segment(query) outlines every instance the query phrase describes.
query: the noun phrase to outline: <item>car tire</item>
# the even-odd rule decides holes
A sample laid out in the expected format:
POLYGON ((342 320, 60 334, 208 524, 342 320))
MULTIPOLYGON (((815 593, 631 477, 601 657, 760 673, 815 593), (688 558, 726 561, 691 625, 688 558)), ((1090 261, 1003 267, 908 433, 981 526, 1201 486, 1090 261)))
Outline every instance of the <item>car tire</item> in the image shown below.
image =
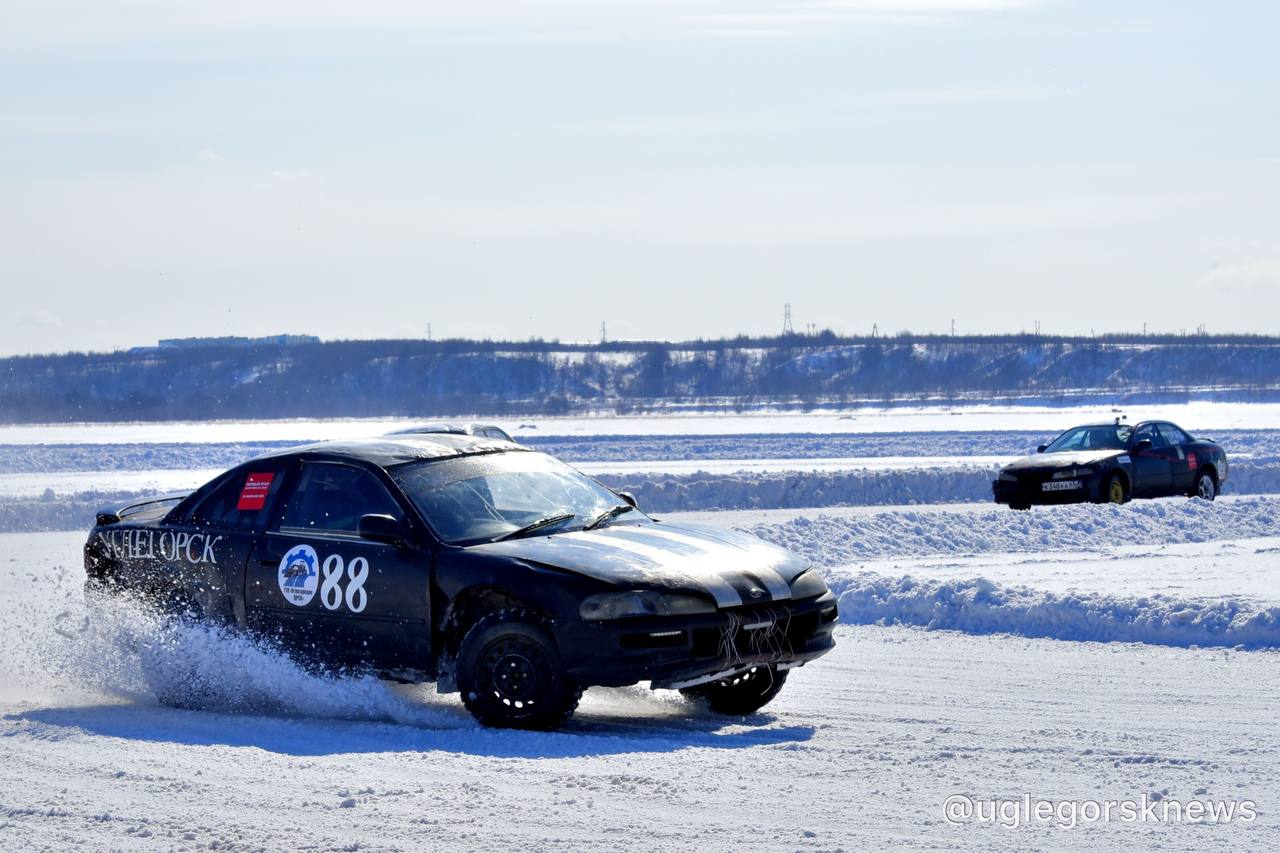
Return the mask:
POLYGON ((1031 510, 1031 505, 1028 503, 1011 503, 1009 506, 1011 510, 1022 512, 1031 510))
POLYGON ((1195 488, 1192 495, 1211 502, 1215 500, 1218 492, 1218 488, 1217 483, 1210 471, 1206 470, 1202 470, 1197 475, 1195 483, 1195 488))
POLYGON ((457 661, 457 678, 464 705, 479 722, 488 727, 552 730, 562 725, 575 711, 583 690, 563 669, 559 652, 547 626, 546 618, 532 611, 521 609, 503 609, 485 615, 473 624, 463 637, 457 661))
POLYGON ((779 692, 785 683, 788 675, 788 671, 780 671, 770 665, 759 665, 733 677, 681 689, 680 693, 688 699, 704 704, 712 711, 723 715, 741 716, 753 713, 771 701, 779 692))
POLYGON ((1123 476, 1118 473, 1113 473, 1108 480, 1105 490, 1103 494, 1104 502, 1115 504, 1123 504, 1128 502, 1130 498, 1129 490, 1123 476))

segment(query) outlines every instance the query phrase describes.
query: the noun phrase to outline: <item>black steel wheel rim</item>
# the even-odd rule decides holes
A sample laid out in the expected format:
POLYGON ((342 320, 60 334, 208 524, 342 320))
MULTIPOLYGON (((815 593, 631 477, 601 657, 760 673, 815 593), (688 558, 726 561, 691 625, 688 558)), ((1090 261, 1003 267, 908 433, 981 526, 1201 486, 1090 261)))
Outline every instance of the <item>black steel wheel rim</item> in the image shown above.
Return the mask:
POLYGON ((739 688, 744 689, 767 680, 771 680, 771 674, 768 667, 762 666, 753 666, 748 670, 717 682, 721 687, 739 688))
POLYGON ((496 703, 502 705, 510 716, 526 716, 542 709, 554 682, 554 673, 551 661, 543 649, 536 644, 519 638, 504 638, 493 643, 485 650, 480 667, 481 681, 488 696, 496 703))

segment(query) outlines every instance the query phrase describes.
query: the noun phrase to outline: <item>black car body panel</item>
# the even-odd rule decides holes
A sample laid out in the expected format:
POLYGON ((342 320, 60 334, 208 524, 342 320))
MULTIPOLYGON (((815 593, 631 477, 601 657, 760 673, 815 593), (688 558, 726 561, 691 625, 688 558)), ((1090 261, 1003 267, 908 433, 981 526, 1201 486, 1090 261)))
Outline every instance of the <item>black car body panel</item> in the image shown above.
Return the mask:
POLYGON ((1150 498, 1193 494, 1198 474, 1208 472, 1219 489, 1227 481, 1229 467, 1225 451, 1213 441, 1195 438, 1168 421, 1146 421, 1132 426, 1120 423, 1084 425, 1065 432, 1055 442, 1077 430, 1113 428, 1128 431, 1123 446, 1054 452, 1052 442, 1037 453, 1019 459, 1003 467, 993 485, 995 502, 1018 507, 1034 505, 1108 501, 1111 496, 1106 492, 1114 474, 1122 479, 1126 497, 1150 498))
POLYGON ((820 581, 796 601, 791 584, 810 567, 789 553, 745 534, 660 522, 634 510, 590 531, 581 527, 468 545, 448 545, 393 477, 399 466, 474 456, 516 454, 547 458, 505 441, 439 433, 317 444, 269 454, 231 469, 185 497, 101 512, 84 548, 88 586, 249 631, 330 669, 372 671, 410 680, 437 679, 442 690, 453 686, 450 668, 464 629, 487 609, 511 605, 544 614, 570 673, 583 684, 622 685, 644 680, 668 687, 761 661, 784 668, 805 663, 832 649, 836 602, 820 581), (676 594, 707 602, 705 612, 588 621, 580 613, 585 599, 602 594, 634 591, 676 594), (378 536, 358 535, 369 515, 382 516, 378 536))

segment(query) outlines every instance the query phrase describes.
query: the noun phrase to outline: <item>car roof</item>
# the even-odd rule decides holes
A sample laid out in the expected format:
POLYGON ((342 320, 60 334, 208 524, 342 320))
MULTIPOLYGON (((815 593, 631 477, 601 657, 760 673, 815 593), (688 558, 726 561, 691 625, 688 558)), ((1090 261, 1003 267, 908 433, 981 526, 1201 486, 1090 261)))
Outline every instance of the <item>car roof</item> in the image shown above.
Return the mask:
POLYGON ((1147 424, 1168 424, 1172 427, 1179 427, 1171 420, 1154 420, 1138 420, 1131 424, 1126 420, 1121 420, 1119 424, 1112 420, 1104 420, 1100 423, 1092 424, 1077 424, 1070 429, 1083 429, 1086 427, 1131 427, 1135 429, 1139 427, 1146 427, 1147 424))
POLYGON ((347 439, 321 442, 283 449, 262 455, 259 459, 289 457, 327 458, 341 460, 353 459, 374 464, 384 468, 410 462, 503 452, 531 452, 526 448, 503 440, 453 433, 391 435, 362 439, 347 439))
POLYGON ((416 426, 404 428, 392 431, 388 435, 436 434, 458 434, 463 435, 468 434, 468 427, 460 424, 452 423, 429 423, 416 426))

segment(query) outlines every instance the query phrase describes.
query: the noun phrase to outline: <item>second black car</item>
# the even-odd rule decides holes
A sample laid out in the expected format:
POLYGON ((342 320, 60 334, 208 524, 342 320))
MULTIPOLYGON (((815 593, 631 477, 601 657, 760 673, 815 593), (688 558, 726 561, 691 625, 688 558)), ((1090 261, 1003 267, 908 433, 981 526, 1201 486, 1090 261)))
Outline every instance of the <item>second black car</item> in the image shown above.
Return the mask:
POLYGON ((1194 438, 1175 424, 1163 421, 1147 421, 1134 425, 1118 422, 1086 425, 1070 428, 1034 454, 1017 460, 1002 469, 993 484, 994 500, 1015 509, 1029 509, 1031 505, 1089 502, 1123 503, 1134 497, 1152 498, 1183 494, 1212 501, 1218 495, 1229 473, 1225 451, 1211 440, 1194 438))

